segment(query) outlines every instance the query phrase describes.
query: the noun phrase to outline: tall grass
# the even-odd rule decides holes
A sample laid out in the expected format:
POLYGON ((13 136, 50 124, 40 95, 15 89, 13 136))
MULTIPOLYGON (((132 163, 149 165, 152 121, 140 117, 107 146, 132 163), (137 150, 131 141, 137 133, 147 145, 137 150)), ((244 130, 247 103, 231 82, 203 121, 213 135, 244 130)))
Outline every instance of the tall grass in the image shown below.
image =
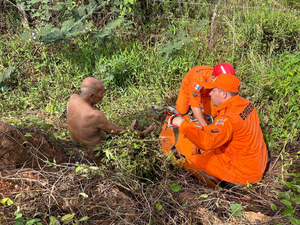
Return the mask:
MULTIPOLYGON (((287 113, 296 109, 283 110, 284 106, 290 102, 289 96, 298 89, 291 90, 287 93, 281 88, 275 97, 270 97, 270 89, 275 93, 275 88, 265 88, 268 84, 278 86, 280 82, 285 83, 289 79, 286 75, 282 76, 277 71, 287 74, 290 67, 284 58, 288 56, 298 58, 299 44, 300 20, 297 16, 297 11, 293 9, 291 4, 285 1, 280 5, 273 3, 262 3, 258 1, 254 1, 237 4, 236 1, 229 1, 220 6, 215 28, 215 45, 212 49, 208 47, 210 43, 210 24, 199 24, 200 19, 210 20, 215 5, 196 5, 200 10, 198 14, 192 10, 192 4, 180 4, 182 11, 178 11, 179 5, 175 2, 169 4, 165 3, 153 2, 150 8, 160 10, 162 17, 174 17, 190 18, 194 20, 172 20, 149 18, 148 25, 145 20, 144 28, 151 27, 148 31, 144 30, 126 35, 117 35, 112 38, 110 43, 99 44, 96 38, 98 30, 88 34, 83 34, 66 42, 46 45, 21 39, 14 31, 20 29, 20 24, 11 22, 8 28, 8 34, 3 34, 0 43, 1 49, 0 56, 1 68, 14 67, 13 73, 1 85, 0 107, 3 118, 15 118, 33 112, 43 112, 50 122, 57 119, 65 110, 69 97, 72 93, 79 93, 80 82, 86 77, 91 76, 99 78, 104 82, 107 90, 107 95, 102 105, 102 109, 113 122, 128 124, 129 120, 119 121, 119 117, 129 118, 131 114, 139 118, 151 118, 150 107, 154 105, 174 105, 183 77, 188 70, 197 65, 206 65, 213 66, 224 61, 231 63, 235 68, 238 76, 243 82, 241 95, 250 98, 259 110, 260 116, 271 146, 275 146, 277 142, 287 137, 289 129, 295 120, 290 118, 295 114, 285 117, 283 113, 278 113, 276 107, 287 113), (190 41, 181 46, 177 44, 183 42, 187 37, 191 37, 190 41), (166 46, 168 46, 172 54, 166 54, 166 46), (278 125, 285 128, 272 130, 278 125), (268 83, 268 79, 278 82, 268 83), (288 15, 283 9, 289 9, 288 15), (183 36, 175 36, 181 32, 183 36), (118 107, 118 113, 113 109, 118 107), (200 28, 194 31, 195 26, 200 28), (270 118, 267 123, 266 116, 270 118), (270 120, 275 121, 271 125, 270 120), (270 106, 267 110, 266 104, 270 106), (126 41, 128 37, 132 38, 126 41)), ((8 21, 13 21, 17 14, 7 15, 8 21)), ((293 72, 292 78, 297 77, 297 72, 293 72)), ((294 105, 299 103, 294 101, 294 105)))

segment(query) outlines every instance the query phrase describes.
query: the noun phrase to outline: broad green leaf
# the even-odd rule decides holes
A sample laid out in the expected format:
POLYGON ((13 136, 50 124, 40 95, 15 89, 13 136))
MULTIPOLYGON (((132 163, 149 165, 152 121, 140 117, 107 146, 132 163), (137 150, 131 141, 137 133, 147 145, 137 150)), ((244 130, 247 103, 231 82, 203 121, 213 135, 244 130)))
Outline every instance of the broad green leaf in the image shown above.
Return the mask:
POLYGON ((295 187, 300 194, 300 185, 293 185, 294 189, 295 187))
POLYGON ((178 184, 173 184, 172 183, 171 188, 174 192, 178 192, 181 188, 178 184))
MULTIPOLYGON (((289 199, 290 197, 287 193, 283 192, 277 192, 284 198, 289 199)), ((276 192, 276 191, 275 190, 275 192, 276 192)))
POLYGON ((289 201, 284 199, 279 202, 281 202, 286 205, 289 206, 291 206, 293 204, 289 201))
POLYGON ((73 214, 68 214, 64 216, 61 218, 64 223, 67 224, 68 223, 72 220, 75 215, 75 213, 71 213, 73 214))
POLYGON ((291 207, 289 207, 285 210, 284 210, 282 214, 284 216, 291 215, 296 211, 291 207))
POLYGON ((15 225, 24 225, 26 221, 25 220, 22 216, 21 218, 18 218, 15 223, 15 225))
POLYGON ((233 214, 233 216, 242 216, 243 214, 242 210, 242 206, 240 204, 236 203, 234 203, 230 208, 233 214))
POLYGON ((12 200, 8 198, 7 203, 8 206, 10 206, 14 203, 13 202, 12 200))
POLYGON ((82 167, 80 166, 78 166, 75 171, 76 173, 80 171, 81 169, 82 171, 82 167))
POLYGON ((16 220, 23 217, 22 213, 17 213, 15 218, 16 220))
POLYGON ((277 206, 276 205, 272 203, 271 206, 272 211, 273 210, 277 210, 277 206))
POLYGON ((51 216, 49 217, 50 221, 49 225, 60 225, 60 223, 55 217, 51 216))
POLYGON ((156 206, 156 207, 159 211, 163 208, 162 207, 161 203, 157 203, 156 206))
POLYGON ((44 128, 45 131, 47 132, 49 129, 55 127, 51 124, 46 124, 44 128))
POLYGON ((31 137, 33 136, 29 133, 27 133, 23 136, 27 137, 31 137))
POLYGON ((0 202, 1 203, 5 204, 6 202, 8 206, 9 206, 13 204, 13 201, 9 198, 3 198, 5 199, 1 199, 0 202))
POLYGON ((41 220, 42 219, 36 218, 33 219, 26 222, 26 225, 32 225, 37 222, 41 220))
POLYGON ((296 225, 300 225, 300 220, 295 218, 291 216, 289 218, 291 223, 296 225))
POLYGON ((98 146, 94 148, 93 151, 97 151, 101 149, 102 148, 98 146))
POLYGON ((201 195, 200 197, 204 198, 208 198, 208 195, 206 194, 201 195))
POLYGON ((284 182, 287 187, 290 188, 294 185, 290 182, 284 182))
POLYGON ((292 199, 296 204, 300 204, 300 197, 296 197, 298 198, 292 198, 292 199))

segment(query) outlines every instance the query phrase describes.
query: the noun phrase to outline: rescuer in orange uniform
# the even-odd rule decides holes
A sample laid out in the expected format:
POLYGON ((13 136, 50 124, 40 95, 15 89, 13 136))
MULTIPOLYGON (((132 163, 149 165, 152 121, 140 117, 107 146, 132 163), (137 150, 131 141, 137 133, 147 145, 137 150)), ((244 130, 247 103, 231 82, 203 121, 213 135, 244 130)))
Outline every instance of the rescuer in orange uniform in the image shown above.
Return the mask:
POLYGON ((211 103, 209 94, 210 90, 204 88, 203 84, 211 81, 220 74, 228 73, 234 75, 235 73, 233 67, 228 63, 221 63, 214 67, 204 66, 197 66, 191 69, 185 76, 182 82, 180 91, 177 99, 176 106, 177 111, 183 115, 187 114, 189 111, 191 109, 195 118, 198 120, 201 125, 205 126, 208 124, 205 120, 203 115, 209 114, 213 117, 217 116, 215 108, 211 103))
POLYGON ((216 106, 217 114, 214 124, 202 127, 192 125, 180 117, 176 117, 170 122, 179 127, 179 131, 185 135, 192 143, 202 150, 203 154, 185 155, 185 161, 190 167, 195 168, 221 180, 239 184, 256 183, 261 180, 267 164, 268 154, 261 129, 258 115, 256 109, 253 104, 238 95, 240 82, 238 78, 229 74, 221 74, 214 79, 213 82, 205 84, 205 88, 211 88, 210 97, 214 106, 216 106))

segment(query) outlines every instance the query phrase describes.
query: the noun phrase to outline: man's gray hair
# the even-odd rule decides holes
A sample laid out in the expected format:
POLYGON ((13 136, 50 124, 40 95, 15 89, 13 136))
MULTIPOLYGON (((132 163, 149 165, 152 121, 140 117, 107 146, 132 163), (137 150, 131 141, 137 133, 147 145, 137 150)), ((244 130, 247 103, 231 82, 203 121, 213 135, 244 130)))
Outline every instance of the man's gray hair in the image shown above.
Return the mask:
POLYGON ((230 95, 232 97, 236 96, 237 94, 238 96, 238 92, 231 92, 227 91, 230 95))
POLYGON ((82 95, 85 95, 96 94, 97 90, 97 86, 95 81, 94 83, 93 83, 88 87, 81 87, 81 91, 82 95))

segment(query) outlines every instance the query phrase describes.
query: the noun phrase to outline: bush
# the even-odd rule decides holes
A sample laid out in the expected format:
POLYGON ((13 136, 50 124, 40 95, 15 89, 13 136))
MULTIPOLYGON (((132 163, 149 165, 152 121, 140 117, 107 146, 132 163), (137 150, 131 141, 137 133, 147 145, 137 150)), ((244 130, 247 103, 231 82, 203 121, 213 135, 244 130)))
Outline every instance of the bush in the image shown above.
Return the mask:
POLYGON ((292 142, 295 138, 299 138, 300 120, 299 122, 300 114, 300 101, 299 97, 300 93, 300 88, 299 84, 300 78, 300 52, 289 53, 291 52, 286 52, 272 59, 271 65, 277 65, 270 67, 270 73, 266 73, 261 78, 263 91, 262 92, 262 98, 265 99, 265 104, 262 110, 266 117, 265 120, 269 128, 269 138, 273 145, 280 140, 287 140, 289 136, 292 142))

